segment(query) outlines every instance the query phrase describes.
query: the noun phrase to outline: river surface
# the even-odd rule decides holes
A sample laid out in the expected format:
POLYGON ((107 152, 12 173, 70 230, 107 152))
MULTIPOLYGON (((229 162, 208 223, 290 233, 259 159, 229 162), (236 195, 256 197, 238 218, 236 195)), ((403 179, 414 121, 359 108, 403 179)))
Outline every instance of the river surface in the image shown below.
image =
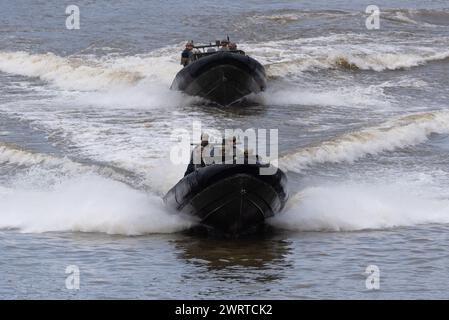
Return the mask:
POLYGON ((250 0, 246 1, 76 1, 80 11, 80 30, 66 29, 66 1, 0 1, 0 299, 103 299, 107 298, 184 299, 362 299, 449 298, 449 48, 449 3, 445 1, 315 1, 311 2, 250 0), (171 164, 169 153, 175 142, 171 133, 178 129, 192 130, 193 121, 200 121, 206 129, 248 128, 279 129, 279 166, 288 174, 290 198, 283 212, 269 221, 274 231, 263 236, 232 240, 200 237, 185 232, 194 222, 167 211, 161 197, 182 177, 185 166, 171 164), (228 36, 267 68, 268 88, 244 108, 219 108, 168 89, 179 68, 179 56, 186 39, 201 44, 228 36), (367 30, 365 8, 372 3, 380 8, 380 29, 367 30), (67 283, 66 267, 75 265, 79 269, 80 287, 74 290, 67 283), (379 282, 366 281, 372 269, 379 282))

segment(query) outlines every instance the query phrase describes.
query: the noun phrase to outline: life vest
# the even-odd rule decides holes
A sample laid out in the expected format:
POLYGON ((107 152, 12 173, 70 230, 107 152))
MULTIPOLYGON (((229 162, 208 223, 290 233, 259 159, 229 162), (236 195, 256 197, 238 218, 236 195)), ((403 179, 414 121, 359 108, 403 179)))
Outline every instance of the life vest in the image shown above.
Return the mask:
POLYGON ((190 50, 183 50, 181 56, 183 58, 187 58, 187 59, 191 57, 192 53, 190 50))

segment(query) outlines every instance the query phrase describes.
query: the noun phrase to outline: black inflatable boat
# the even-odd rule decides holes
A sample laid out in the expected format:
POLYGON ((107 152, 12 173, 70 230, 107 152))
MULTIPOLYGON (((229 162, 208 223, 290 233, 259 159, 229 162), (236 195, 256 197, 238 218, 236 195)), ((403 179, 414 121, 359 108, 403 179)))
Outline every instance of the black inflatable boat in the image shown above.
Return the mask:
POLYGON ((168 192, 164 198, 166 205, 178 212, 196 217, 201 226, 212 233, 235 236, 253 233, 263 227, 265 219, 273 216, 282 210, 288 198, 286 186, 287 180, 286 176, 279 168, 274 175, 260 175, 260 169, 262 165, 250 164, 219 164, 201 168, 186 176, 182 179, 168 192))
MULTIPOLYGON (((214 51, 202 52, 197 52, 192 55, 191 62, 180 71, 179 71, 170 88, 174 90, 179 90, 193 96, 199 96, 218 104, 224 106, 230 105, 239 101, 244 97, 252 93, 258 93, 266 89, 266 77, 264 67, 254 59, 248 56, 242 50, 228 51, 217 51, 214 49, 209 49, 214 51)), ((213 47, 213 45, 208 46, 201 46, 193 48, 204 48, 213 47)))

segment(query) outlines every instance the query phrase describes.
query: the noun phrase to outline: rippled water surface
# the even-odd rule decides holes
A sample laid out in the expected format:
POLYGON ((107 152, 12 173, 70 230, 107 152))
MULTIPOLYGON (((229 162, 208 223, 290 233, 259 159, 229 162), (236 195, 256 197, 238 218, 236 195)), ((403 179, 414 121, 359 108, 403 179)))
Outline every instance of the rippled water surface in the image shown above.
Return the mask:
POLYGON ((311 4, 292 0, 275 3, 267 1, 166 1, 136 1, 126 4, 120 1, 78 1, 81 14, 81 30, 65 29, 65 4, 58 1, 37 2, 0 0, 0 197, 0 298, 237 298, 336 299, 423 298, 449 298, 449 256, 446 248, 449 222, 449 110, 449 7, 447 1, 376 1, 381 10, 379 31, 365 29, 367 1, 315 1, 311 4), (280 167, 287 173, 291 195, 284 212, 270 221, 274 231, 262 237, 232 240, 205 238, 185 233, 193 222, 169 213, 162 203, 162 195, 179 180, 186 168, 169 163, 173 129, 192 129, 192 122, 200 120, 208 128, 279 128, 280 167), (208 42, 228 36, 237 42, 242 49, 265 65, 269 79, 267 90, 244 108, 218 108, 168 89, 179 67, 179 53, 185 41, 208 42), (67 290, 65 269, 71 264, 80 267, 80 290, 67 290), (380 269, 380 290, 367 290, 365 269, 372 264, 380 269))

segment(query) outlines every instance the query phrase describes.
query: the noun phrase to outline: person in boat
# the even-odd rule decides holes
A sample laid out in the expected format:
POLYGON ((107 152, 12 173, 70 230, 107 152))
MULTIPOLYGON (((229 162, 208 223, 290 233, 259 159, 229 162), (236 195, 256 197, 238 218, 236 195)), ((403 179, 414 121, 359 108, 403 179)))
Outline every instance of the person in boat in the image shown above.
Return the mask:
POLYGON ((245 148, 244 153, 244 163, 247 164, 255 164, 260 165, 260 158, 258 154, 254 155, 253 151, 254 150, 245 148))
POLYGON ((229 51, 229 40, 225 39, 221 41, 220 44, 221 47, 220 47, 219 51, 229 51))
POLYGON ((185 46, 185 48, 182 52, 181 57, 181 65, 183 65, 185 67, 189 64, 193 55, 193 43, 191 42, 187 42, 185 46))
POLYGON ((190 161, 187 167, 187 169, 184 175, 185 176, 193 172, 199 168, 204 167, 210 163, 210 159, 211 151, 209 141, 209 137, 207 133, 202 133, 201 140, 200 144, 196 146, 193 150, 191 154, 190 161))
POLYGON ((235 163, 237 155, 237 140, 236 136, 233 136, 232 141, 232 146, 231 144, 232 149, 231 150, 233 159, 233 163, 235 163))
POLYGON ((210 155, 211 159, 213 159, 218 160, 214 158, 215 154, 217 154, 219 158, 218 159, 220 160, 212 162, 215 164, 229 164, 236 163, 237 151, 236 144, 237 146, 237 141, 235 136, 233 136, 232 139, 222 139, 222 142, 220 146, 217 146, 211 150, 210 155))
POLYGON ((232 51, 236 51, 237 49, 237 44, 232 42, 230 43, 229 44, 229 50, 232 51))

